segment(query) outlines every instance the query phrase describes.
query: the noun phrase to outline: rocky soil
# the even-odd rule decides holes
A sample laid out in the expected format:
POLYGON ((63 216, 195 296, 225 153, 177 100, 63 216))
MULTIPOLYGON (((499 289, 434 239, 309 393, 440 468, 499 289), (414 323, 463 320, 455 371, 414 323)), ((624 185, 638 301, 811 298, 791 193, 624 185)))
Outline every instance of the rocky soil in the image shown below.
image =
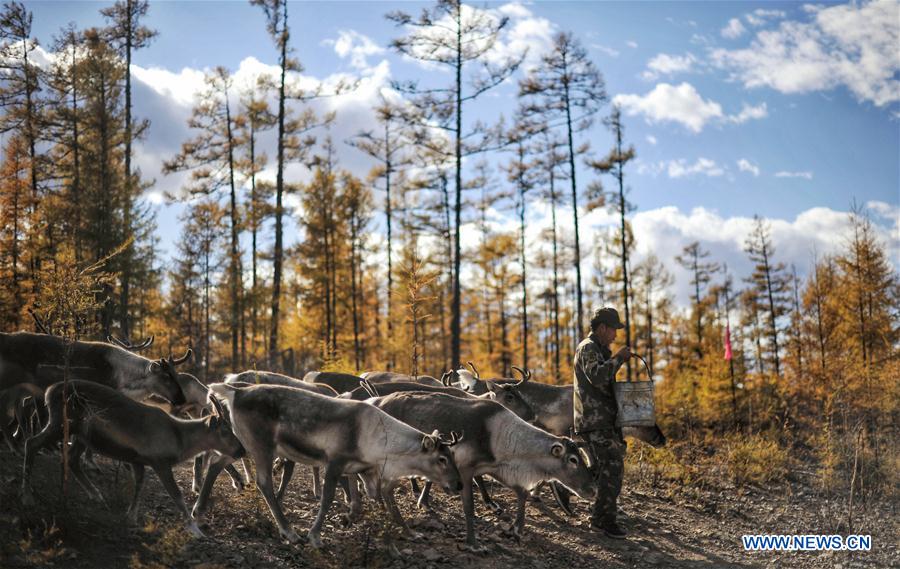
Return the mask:
MULTIPOLYGON (((542 502, 529 504, 526 531, 519 544, 502 531, 515 507, 512 493, 495 486, 494 494, 507 513, 497 515, 477 503, 477 529, 488 552, 479 555, 461 549, 466 530, 458 497, 434 495, 435 515, 416 509, 408 489, 398 493, 398 502, 413 527, 425 536, 421 541, 396 541, 401 557, 390 557, 383 539, 386 516, 368 501, 363 521, 345 526, 346 507, 341 502, 332 510, 323 532, 324 548, 282 543, 265 503, 253 486, 238 494, 224 475, 217 483, 204 539, 191 538, 182 528, 172 504, 155 475, 148 470, 142 505, 142 522, 135 528, 126 524, 124 515, 131 486, 129 469, 100 459, 101 470, 92 475, 107 497, 106 504, 90 500, 73 481, 66 500, 62 500, 58 455, 38 456, 35 485, 39 500, 35 508, 24 510, 18 496, 22 459, 5 450, 0 456, 0 567, 142 568, 177 567, 204 569, 239 567, 363 567, 423 568, 459 567, 524 568, 610 567, 712 568, 729 567, 900 567, 897 504, 858 504, 853 532, 873 535, 873 551, 831 553, 743 552, 740 535, 747 533, 784 533, 847 534, 846 503, 830 503, 810 490, 811 485, 796 480, 765 489, 735 489, 725 482, 717 487, 685 488, 671 483, 651 485, 632 468, 628 472, 620 505, 623 524, 631 532, 628 540, 618 541, 602 537, 587 527, 587 504, 578 501, 574 518, 563 515, 546 490, 541 495, 542 502)), ((285 512, 301 536, 309 527, 317 509, 308 472, 300 468, 285 499, 285 512)), ((190 501, 190 473, 186 463, 175 474, 190 501)))

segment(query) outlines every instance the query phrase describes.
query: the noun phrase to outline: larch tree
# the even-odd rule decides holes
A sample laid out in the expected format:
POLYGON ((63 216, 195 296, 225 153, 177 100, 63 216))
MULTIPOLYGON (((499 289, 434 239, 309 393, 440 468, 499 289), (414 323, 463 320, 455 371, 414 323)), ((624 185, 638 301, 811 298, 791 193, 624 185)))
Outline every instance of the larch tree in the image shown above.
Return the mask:
MULTIPOLYGON (((636 157, 634 146, 624 148, 623 138, 624 126, 621 119, 621 109, 616 105, 606 122, 613 133, 615 140, 614 146, 606 156, 599 160, 589 160, 588 165, 598 172, 611 174, 617 182, 617 191, 610 202, 614 211, 619 215, 620 223, 620 265, 622 273, 622 285, 623 289, 622 300, 624 304, 626 346, 631 348, 631 327, 629 302, 630 298, 628 268, 629 264, 628 245, 629 241, 626 230, 626 216, 633 208, 625 198, 624 166, 636 157)), ((632 380, 631 359, 627 359, 626 364, 628 381, 632 380)))
POLYGON ((551 244, 552 259, 551 295, 553 346, 553 361, 554 377, 561 378, 561 367, 560 363, 561 351, 560 302, 560 230, 556 211, 563 200, 556 181, 565 181, 566 175, 562 170, 567 158, 564 149, 566 144, 549 129, 542 129, 540 135, 536 138, 532 152, 537 154, 536 160, 538 168, 538 183, 542 188, 541 198, 550 202, 551 224, 549 233, 551 244))
POLYGON ((507 179, 514 188, 516 213, 519 220, 519 252, 521 297, 520 302, 522 357, 522 369, 529 369, 529 336, 527 263, 526 218, 527 196, 535 186, 534 166, 529 147, 529 138, 532 134, 530 125, 524 121, 518 121, 507 134, 508 143, 513 155, 506 165, 507 179))
MULTIPOLYGON (((134 51, 148 46, 158 32, 140 24, 146 16, 149 6, 148 0, 117 0, 113 6, 101 10, 101 14, 107 19, 109 26, 104 30, 107 42, 115 48, 123 59, 125 68, 124 79, 125 84, 124 95, 124 162, 123 222, 127 230, 132 224, 132 203, 143 189, 132 170, 132 143, 139 138, 148 125, 145 121, 135 126, 132 115, 132 98, 131 69, 132 55, 134 51)), ((130 258, 133 253, 130 244, 123 253, 122 263, 126 266, 120 277, 120 324, 123 336, 129 337, 131 324, 130 319, 131 268, 130 258)))
POLYGON ((289 46, 290 33, 286 0, 251 0, 251 4, 262 8, 266 18, 267 30, 275 43, 278 53, 277 110, 275 114, 277 126, 276 176, 275 185, 273 268, 270 328, 268 346, 268 360, 270 365, 276 366, 280 352, 279 347, 279 332, 280 312, 284 266, 284 195, 291 187, 285 184, 284 173, 286 165, 290 162, 306 163, 317 139, 310 134, 313 130, 331 123, 334 119, 333 113, 320 117, 308 106, 309 102, 320 97, 339 94, 349 87, 343 81, 335 85, 332 93, 324 94, 322 84, 309 92, 288 82, 290 76, 302 72, 303 68, 298 60, 290 56, 292 50, 289 46), (287 106, 290 101, 300 105, 299 111, 287 106))
POLYGON ((393 40, 392 47, 401 54, 434 65, 449 68, 453 77, 453 83, 447 88, 424 88, 413 82, 395 84, 402 91, 415 96, 415 106, 423 111, 422 126, 441 129, 451 140, 453 150, 455 195, 453 205, 454 240, 453 279, 451 310, 451 365, 456 369, 460 363, 461 337, 461 248, 460 235, 462 219, 463 161, 465 156, 488 151, 497 140, 496 133, 479 122, 466 129, 464 118, 464 106, 507 80, 518 68, 524 56, 514 56, 493 64, 486 56, 492 50, 510 19, 464 5, 460 0, 439 0, 434 8, 423 10, 417 19, 401 11, 389 13, 387 18, 407 30, 406 36, 393 40))
POLYGON ((244 310, 250 309, 250 343, 249 350, 254 362, 257 357, 261 331, 260 314, 262 295, 259 266, 260 252, 260 232, 265 222, 271 215, 271 208, 269 202, 272 196, 272 185, 259 179, 259 175, 267 163, 267 156, 260 146, 260 137, 276 125, 276 118, 272 113, 267 101, 267 94, 275 88, 269 76, 261 75, 256 82, 245 88, 240 95, 240 109, 236 122, 236 139, 240 146, 237 161, 237 166, 242 178, 249 187, 246 192, 243 219, 251 234, 251 281, 249 294, 245 296, 246 302, 242 303, 244 310))
POLYGON ((8 323, 14 329, 19 329, 28 297, 26 286, 27 273, 23 260, 23 243, 28 221, 28 205, 30 198, 29 169, 29 148, 23 137, 13 135, 8 140, 4 149, 3 160, 0 170, 0 275, 5 284, 0 292, 0 313, 3 321, 8 323))
POLYGON ((714 262, 705 261, 711 253, 701 248, 699 241, 694 241, 684 247, 682 253, 675 258, 677 262, 691 274, 690 284, 694 287, 693 304, 696 339, 695 353, 700 360, 703 356, 703 317, 706 306, 705 297, 705 289, 712 279, 712 275, 719 270, 719 265, 714 262))
POLYGON ((519 94, 528 101, 526 108, 527 113, 538 118, 550 128, 564 130, 566 141, 573 215, 575 253, 574 257, 577 318, 576 325, 580 333, 584 322, 580 242, 576 156, 586 151, 587 146, 576 146, 575 135, 591 127, 593 115, 597 114, 608 99, 602 74, 588 57, 587 51, 571 33, 561 32, 554 37, 552 49, 542 56, 540 62, 519 85, 519 94))
POLYGON ((788 313, 788 283, 784 263, 775 263, 773 258, 775 252, 771 237, 771 229, 769 223, 757 215, 754 219, 754 224, 750 234, 745 241, 745 250, 754 265, 753 273, 747 280, 756 291, 762 300, 766 321, 769 344, 776 377, 781 375, 781 361, 779 349, 779 338, 780 318, 788 313))
MULTIPOLYGON (((385 194, 384 209, 385 215, 387 272, 386 316, 388 337, 392 336, 393 328, 392 305, 393 289, 393 211, 392 182, 397 170, 409 164, 409 157, 406 152, 409 141, 405 125, 408 117, 402 105, 391 101, 381 92, 379 102, 375 109, 375 116, 381 127, 379 131, 370 130, 357 133, 348 143, 362 151, 378 163, 369 176, 375 180, 383 180, 385 194)), ((387 363, 387 370, 393 369, 394 363, 390 357, 387 363)))
POLYGON ((206 195, 216 199, 220 193, 227 193, 230 237, 229 263, 230 317, 229 326, 231 337, 231 363, 233 368, 237 368, 241 360, 239 350, 241 302, 243 287, 240 266, 240 245, 239 240, 240 226, 236 176, 237 165, 236 156, 240 142, 236 135, 235 115, 231 109, 232 77, 225 67, 218 67, 205 76, 206 90, 201 94, 188 122, 189 127, 198 133, 194 138, 183 143, 180 153, 164 163, 164 171, 168 173, 191 170, 191 184, 185 197, 192 199, 198 195, 206 195))
MULTIPOLYGON (((37 152, 38 145, 41 141, 43 101, 40 95, 43 81, 43 72, 36 63, 33 53, 39 46, 37 40, 31 37, 32 29, 32 13, 20 2, 7 2, 0 13, 0 71, 2 75, 0 82, 0 107, 3 111, 0 121, 0 133, 18 133, 28 151, 28 176, 30 195, 26 203, 29 215, 34 221, 45 214, 40 209, 42 194, 41 186, 44 157, 37 152)), ((40 279, 36 278, 41 268, 41 260, 46 242, 35 227, 27 233, 28 264, 33 294, 38 294, 40 279)))

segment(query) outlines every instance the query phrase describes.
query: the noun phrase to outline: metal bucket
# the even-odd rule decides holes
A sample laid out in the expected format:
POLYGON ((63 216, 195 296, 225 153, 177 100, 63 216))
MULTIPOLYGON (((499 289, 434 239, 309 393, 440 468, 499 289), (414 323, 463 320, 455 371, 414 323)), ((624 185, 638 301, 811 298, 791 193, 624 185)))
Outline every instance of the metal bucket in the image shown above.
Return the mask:
POLYGON ((651 381, 636 381, 614 382, 613 386, 617 404, 617 413, 616 426, 621 427, 631 427, 646 426, 650 427, 656 425, 654 395, 654 384, 650 375, 649 367, 641 356, 635 356, 643 361, 651 381))

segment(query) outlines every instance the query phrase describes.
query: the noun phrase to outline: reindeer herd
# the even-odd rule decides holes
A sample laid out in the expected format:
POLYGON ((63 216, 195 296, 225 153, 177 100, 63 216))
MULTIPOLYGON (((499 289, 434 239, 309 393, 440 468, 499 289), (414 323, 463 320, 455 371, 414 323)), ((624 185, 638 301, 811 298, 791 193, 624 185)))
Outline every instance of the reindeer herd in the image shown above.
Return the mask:
MULTIPOLYGON (((37 453, 60 449, 68 420, 68 465, 76 481, 96 500, 104 498, 81 467, 87 453, 95 453, 130 465, 135 484, 127 519, 136 522, 146 466, 154 470, 182 516, 187 530, 198 537, 217 477, 224 469, 240 491, 252 474, 246 459, 252 459, 256 485, 270 510, 282 538, 294 544, 300 540, 280 506, 297 463, 313 467, 314 490, 320 507, 306 538, 313 547, 322 547, 321 528, 340 486, 350 503, 350 521, 362 516, 364 496, 383 508, 408 539, 419 537, 406 523, 393 494, 408 479, 420 507, 430 508, 429 494, 434 483, 447 493, 461 495, 466 524, 466 548, 481 551, 475 530, 475 488, 489 507, 499 509, 488 491, 487 477, 514 491, 517 502, 516 517, 506 530, 517 539, 523 534, 527 499, 544 482, 552 483, 555 497, 565 488, 588 501, 596 495, 589 458, 569 437, 573 423, 572 388, 531 382, 531 372, 515 368, 520 378, 481 379, 475 366, 446 373, 440 378, 371 371, 360 375, 311 371, 302 380, 271 372, 245 371, 208 385, 176 368, 192 355, 151 360, 137 353, 152 345, 152 338, 137 346, 111 337, 108 343, 71 341, 45 333, 0 333, 0 429, 11 452, 24 453, 21 485, 23 506, 34 503, 31 475, 37 453), (171 471, 175 465, 194 458, 193 492, 198 496, 190 511, 171 471), (277 461, 283 466, 277 490, 273 474, 277 461), (234 465, 242 462, 243 475, 234 465)), ((657 446, 666 443, 663 434, 655 427, 626 430, 629 434, 657 446)), ((559 502, 569 512, 566 499, 559 502)))

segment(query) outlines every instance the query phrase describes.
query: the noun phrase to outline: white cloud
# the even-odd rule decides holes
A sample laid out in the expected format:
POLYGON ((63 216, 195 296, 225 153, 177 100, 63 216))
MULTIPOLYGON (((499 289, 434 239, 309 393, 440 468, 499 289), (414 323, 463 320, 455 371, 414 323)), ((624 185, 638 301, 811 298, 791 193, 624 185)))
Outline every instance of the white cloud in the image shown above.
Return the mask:
POLYGON ((745 14, 746 21, 751 25, 757 27, 764 25, 768 19, 781 19, 786 17, 786 12, 779 10, 760 9, 755 10, 751 13, 745 14))
POLYGON ((742 124, 749 120, 760 119, 764 118, 768 115, 767 104, 764 102, 759 105, 754 107, 744 103, 741 111, 736 115, 732 115, 728 117, 727 121, 737 124, 742 124))
POLYGON ((600 44, 591 44, 590 47, 599 51, 611 57, 615 58, 619 56, 620 52, 614 48, 610 47, 600 44))
POLYGON ((724 174, 724 169, 713 160, 706 158, 700 157, 692 164, 687 164, 685 160, 681 159, 668 162, 666 170, 670 178, 679 178, 697 175, 704 175, 708 177, 717 177, 724 174))
POLYGON ((648 143, 655 146, 658 142, 656 137, 652 135, 648 135, 647 134, 646 139, 648 143))
MULTIPOLYGON (((162 162, 171 158, 179 151, 182 143, 195 135, 187 126, 195 95, 204 89, 204 75, 206 70, 186 68, 176 72, 160 68, 145 69, 135 65, 133 69, 134 104, 139 116, 149 118, 151 125, 146 137, 135 146, 135 164, 141 171, 145 179, 155 179, 156 183, 145 195, 149 201, 156 204, 164 193, 179 194, 189 178, 188 173, 164 174, 161 170, 162 162)), ((316 101, 309 106, 321 115, 329 111, 336 111, 338 117, 329 131, 335 143, 339 165, 364 178, 371 167, 371 161, 360 152, 341 143, 361 130, 371 129, 377 126, 371 109, 378 101, 380 93, 393 94, 389 87, 391 71, 387 61, 383 60, 378 64, 360 71, 358 87, 349 93, 316 101)), ((264 63, 252 57, 246 57, 233 74, 234 86, 233 95, 235 103, 241 88, 255 83, 257 77, 262 74, 276 75, 278 66, 264 63)), ((270 165, 260 174, 261 178, 274 180, 275 133, 271 131, 260 135, 258 151, 268 153, 270 165)), ((343 72, 320 78, 309 75, 293 75, 288 83, 310 89, 321 84, 328 86, 347 76, 343 72)), ((295 181, 305 181, 309 174, 302 164, 289 164, 286 170, 286 178, 295 181)), ((326 133, 323 129, 314 133, 321 141, 326 133)))
POLYGON ((328 39, 321 42, 325 45, 332 46, 336 54, 343 59, 350 57, 351 64, 354 68, 361 69, 369 68, 367 58, 371 56, 381 54, 385 52, 384 48, 378 45, 368 37, 354 30, 340 30, 339 35, 337 39, 328 39))
POLYGON ((732 18, 724 28, 719 33, 724 37, 730 39, 735 39, 741 36, 746 31, 740 20, 736 18, 732 18))
POLYGON ((630 48, 635 49, 638 47, 638 43, 632 40, 630 40, 626 42, 626 45, 630 48))
POLYGON ((776 178, 799 178, 809 180, 813 180, 813 173, 810 171, 779 171, 774 174, 776 178))
POLYGON ((693 54, 687 52, 684 56, 678 55, 672 55, 664 53, 659 53, 648 61, 647 65, 648 69, 642 73, 642 78, 649 80, 654 80, 662 75, 668 75, 691 72, 697 60, 693 54))
POLYGON ((685 159, 664 160, 653 163, 646 163, 639 160, 637 163, 637 170, 638 174, 645 174, 655 177, 661 174, 665 174, 670 178, 675 179, 695 176, 718 177, 725 174, 726 169, 710 158, 700 157, 691 164, 685 159))
MULTIPOLYGON (((674 261, 684 246, 694 241, 700 241, 702 247, 710 251, 712 260, 727 263, 730 272, 737 282, 752 271, 752 266, 744 250, 744 243, 753 226, 753 215, 724 217, 714 210, 699 207, 685 213, 672 205, 654 210, 638 211, 631 217, 637 248, 636 264, 644 256, 652 252, 660 258, 675 277, 676 301, 682 306, 688 306, 690 294, 690 275, 674 261)), ((805 275, 811 266, 814 250, 819 256, 841 251, 849 228, 848 214, 823 207, 815 207, 799 213, 793 220, 772 218, 767 219, 771 226, 776 261, 795 265, 800 276, 805 275)), ((900 248, 900 233, 882 224, 875 224, 876 236, 895 254, 900 248)), ((893 255, 895 269, 900 261, 900 256, 893 255)))
POLYGON ((900 100, 900 59, 897 48, 900 37, 900 4, 892 0, 876 0, 871 2, 846 4, 827 7, 811 7, 806 10, 810 21, 782 21, 776 29, 759 31, 748 47, 733 50, 715 49, 710 54, 714 64, 730 72, 732 78, 741 82, 748 88, 768 87, 787 94, 825 91, 844 86, 861 102, 869 102, 881 107, 900 100))
POLYGON ((664 122, 674 122, 679 123, 698 134, 710 120, 723 118, 722 108, 719 104, 711 100, 704 100, 691 84, 684 82, 677 86, 664 83, 657 84, 653 90, 643 96, 632 94, 621 94, 614 97, 613 103, 619 105, 630 116, 642 114, 649 123, 664 122))
POLYGON ((746 159, 742 158, 737 161, 737 164, 740 172, 749 172, 755 177, 759 176, 760 172, 760 168, 756 165, 752 163, 746 159))

